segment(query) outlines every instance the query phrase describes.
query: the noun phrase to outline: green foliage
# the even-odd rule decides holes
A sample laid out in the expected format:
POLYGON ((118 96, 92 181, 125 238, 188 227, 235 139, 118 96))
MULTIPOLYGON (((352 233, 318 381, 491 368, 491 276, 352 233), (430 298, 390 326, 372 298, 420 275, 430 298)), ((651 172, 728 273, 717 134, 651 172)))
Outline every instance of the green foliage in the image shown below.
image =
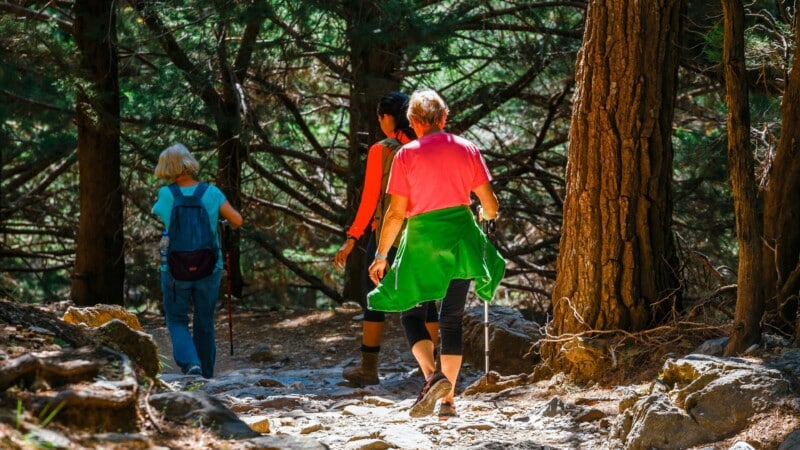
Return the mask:
MULTIPOLYGON (((218 3, 181 1, 147 3, 145 15, 126 3, 117 7, 122 139, 121 158, 125 214, 127 306, 139 309, 160 300, 156 246, 161 226, 150 212, 160 182, 152 175, 160 151, 177 140, 186 144, 201 161, 201 180, 218 181, 220 128, 231 124, 241 149, 241 207, 245 220, 240 249, 246 303, 283 309, 296 304, 325 304, 317 287, 304 280, 312 277, 340 291, 344 276, 330 264, 343 230, 352 221, 363 172, 365 142, 376 141, 373 111, 359 121, 352 120, 355 79, 362 76, 372 83, 395 82, 405 92, 428 86, 440 91, 452 109, 447 126, 477 142, 491 167, 504 216, 499 244, 510 260, 510 299, 544 306, 558 249, 575 59, 581 42, 585 5, 485 0, 447 0, 422 4, 408 0, 368 1, 284 1, 218 3), (251 25, 260 24, 247 67, 234 67, 251 25), (235 90, 233 113, 219 106, 225 94, 235 90), (154 14, 166 30, 158 32, 150 28, 146 14, 154 14), (394 58, 390 73, 384 73, 380 57, 394 58), (174 47, 164 45, 163 37, 171 36, 174 47)), ((0 16, 0 52, 2 175, 0 182, 2 294, 18 299, 59 300, 68 297, 80 206, 76 162, 75 95, 81 84, 74 38, 54 20, 21 19, 4 12, 0 16)), ((723 44, 717 6, 693 0, 688 10, 698 30, 686 35, 686 66, 698 69, 682 72, 675 136, 675 228, 682 244, 731 266, 736 254, 724 143, 724 108, 716 75, 723 44)), ((786 48, 771 30, 789 35, 789 27, 769 8, 766 15, 749 15, 748 63, 785 72, 786 48)), ((779 97, 770 93, 752 96, 753 124, 771 137, 779 134, 779 97)), ((773 142, 766 137, 755 147, 765 156, 773 142)), ((58 8, 44 9, 53 18, 68 19, 58 8)))

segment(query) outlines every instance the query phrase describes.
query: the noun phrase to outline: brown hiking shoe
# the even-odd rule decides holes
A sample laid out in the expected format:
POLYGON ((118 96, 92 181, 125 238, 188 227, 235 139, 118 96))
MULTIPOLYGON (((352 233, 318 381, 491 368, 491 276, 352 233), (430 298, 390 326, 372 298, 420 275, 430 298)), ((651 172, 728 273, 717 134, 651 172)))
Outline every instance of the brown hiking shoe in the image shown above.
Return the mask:
POLYGON ((425 382, 419 396, 414 404, 409 411, 409 416, 417 418, 427 416, 433 414, 435 407, 437 401, 447 395, 452 388, 451 382, 440 372, 435 372, 433 376, 425 382))
POLYGON ((375 352, 361 352, 361 361, 359 365, 345 369, 342 374, 343 377, 350 382, 360 386, 375 385, 379 384, 378 369, 378 363, 379 353, 375 352))

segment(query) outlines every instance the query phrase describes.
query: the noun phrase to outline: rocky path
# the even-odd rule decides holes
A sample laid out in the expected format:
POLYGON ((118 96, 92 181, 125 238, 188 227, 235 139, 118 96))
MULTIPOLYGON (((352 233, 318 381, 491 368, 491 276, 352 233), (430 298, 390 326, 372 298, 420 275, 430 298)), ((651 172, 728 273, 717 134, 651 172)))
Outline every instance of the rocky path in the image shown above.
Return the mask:
POLYGON ((607 436, 609 417, 616 412, 616 396, 600 389, 589 392, 573 391, 559 379, 493 393, 463 394, 464 390, 484 375, 482 370, 466 365, 457 388, 458 417, 440 421, 437 415, 419 419, 410 418, 407 412, 421 388, 422 378, 408 350, 396 317, 389 317, 383 345, 380 385, 364 387, 348 386, 341 377, 342 368, 355 361, 360 323, 352 320, 358 309, 299 314, 273 313, 237 317, 234 323, 234 357, 229 354, 227 317, 221 316, 218 322, 219 351, 218 376, 211 380, 181 375, 172 367, 166 331, 157 319, 143 323, 159 344, 166 366, 160 378, 177 390, 203 391, 221 400, 254 430, 276 436, 296 436, 326 445, 332 449, 437 449, 496 448, 541 449, 602 448, 607 436))

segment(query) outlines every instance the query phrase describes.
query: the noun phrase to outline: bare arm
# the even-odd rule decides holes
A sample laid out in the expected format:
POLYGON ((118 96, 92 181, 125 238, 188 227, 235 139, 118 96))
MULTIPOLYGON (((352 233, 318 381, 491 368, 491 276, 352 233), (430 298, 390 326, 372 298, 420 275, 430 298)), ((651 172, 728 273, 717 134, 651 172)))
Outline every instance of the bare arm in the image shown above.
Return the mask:
POLYGON ((220 214, 226 219, 234 229, 238 228, 242 225, 243 221, 241 214, 237 210, 233 208, 231 204, 226 200, 222 205, 219 210, 220 214))
POLYGON ((482 210, 478 220, 492 220, 496 219, 499 209, 499 204, 497 198, 492 189, 491 184, 488 182, 477 187, 473 190, 480 202, 482 210))
MULTIPOLYGON (((381 233, 377 247, 377 254, 383 255, 387 255, 397 236, 401 231, 407 210, 408 200, 405 196, 391 195, 390 204, 385 214, 381 233)), ((369 269, 369 276, 375 284, 383 277, 388 267, 388 261, 384 258, 378 258, 377 255, 369 269)))

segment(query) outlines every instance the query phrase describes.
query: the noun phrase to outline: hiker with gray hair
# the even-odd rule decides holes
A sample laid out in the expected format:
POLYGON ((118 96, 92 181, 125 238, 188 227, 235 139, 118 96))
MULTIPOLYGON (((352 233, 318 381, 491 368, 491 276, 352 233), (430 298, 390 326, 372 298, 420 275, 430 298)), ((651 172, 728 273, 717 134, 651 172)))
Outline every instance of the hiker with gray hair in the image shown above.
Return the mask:
POLYGON ((505 262, 478 225, 470 208, 472 192, 480 202, 478 221, 497 219, 499 205, 490 183, 491 175, 477 146, 471 141, 444 131, 449 110, 443 99, 431 89, 416 91, 410 98, 407 116, 419 139, 405 145, 397 152, 391 168, 387 189, 391 197, 373 262, 369 269, 371 279, 379 286, 368 294, 368 308, 383 311, 402 311, 401 319, 412 353, 422 369, 425 379, 421 392, 409 411, 410 417, 421 417, 433 414, 437 402, 442 399, 438 414, 442 418, 455 416, 455 388, 462 362, 463 348, 462 322, 467 294, 474 279, 476 293, 483 301, 490 301, 504 274, 505 262), (424 326, 424 314, 428 303, 440 299, 439 330, 441 373, 435 369, 434 343, 424 326), (387 254, 406 220, 406 226, 401 238, 394 263, 389 267, 387 254))
POLYGON ((161 152, 154 176, 171 183, 160 188, 152 212, 164 223, 165 236, 169 243, 167 259, 160 266, 163 304, 175 362, 184 374, 201 375, 206 378, 213 378, 216 352, 214 320, 223 263, 217 228, 219 217, 224 217, 233 228, 238 228, 243 222, 240 214, 228 201, 220 189, 215 186, 200 182, 195 177, 200 169, 199 163, 183 144, 176 143, 161 152), (200 240, 208 242, 208 248, 199 248, 194 251, 177 251, 177 245, 196 241, 198 236, 200 240), (182 210, 182 205, 192 201, 197 202, 185 209, 190 212, 181 215, 175 213, 182 210), (190 305, 193 312, 192 331, 188 330, 190 305))

